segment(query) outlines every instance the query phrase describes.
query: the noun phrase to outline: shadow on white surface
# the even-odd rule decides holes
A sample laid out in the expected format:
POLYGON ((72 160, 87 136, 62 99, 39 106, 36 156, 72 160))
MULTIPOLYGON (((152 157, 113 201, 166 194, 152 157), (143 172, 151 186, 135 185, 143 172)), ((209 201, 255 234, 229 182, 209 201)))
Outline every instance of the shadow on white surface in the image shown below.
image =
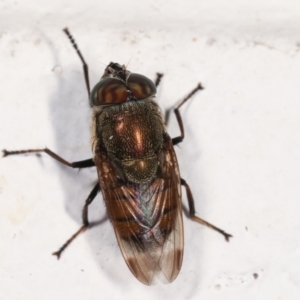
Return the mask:
MULTIPOLYGON (((119 251, 101 196, 97 196, 90 209, 92 221, 101 221, 101 225, 88 230, 71 245, 58 263, 51 255, 81 224, 81 211, 85 200, 97 179, 96 170, 71 170, 42 155, 38 160, 35 156, 5 158, 0 161, 0 255, 0 299, 121 299, 250 299, 298 299, 300 278, 299 267, 300 258, 298 233, 300 229, 299 214, 299 145, 300 112, 299 3, 292 1, 253 2, 249 4, 214 1, 205 4, 194 1, 140 2, 136 1, 103 3, 88 0, 70 5, 63 1, 41 4, 34 1, 13 4, 1 3, 0 40, 0 80, 3 84, 0 91, 0 148, 15 149, 42 147, 47 146, 68 161, 77 161, 91 157, 89 128, 90 114, 80 60, 61 29, 68 25, 89 65, 91 85, 95 84, 103 73, 104 65, 114 60, 124 64, 131 59, 129 69, 152 78, 158 70, 165 74, 158 93, 158 100, 164 110, 172 107, 201 80, 205 89, 181 110, 185 124, 186 140, 176 149, 182 174, 192 189, 198 215, 231 233, 235 236, 230 243, 225 243, 219 235, 184 218, 185 232, 185 252, 182 270, 178 278, 170 285, 143 286, 131 275, 119 251)), ((175 118, 171 114, 169 122, 171 136, 177 136, 178 128, 175 118)))

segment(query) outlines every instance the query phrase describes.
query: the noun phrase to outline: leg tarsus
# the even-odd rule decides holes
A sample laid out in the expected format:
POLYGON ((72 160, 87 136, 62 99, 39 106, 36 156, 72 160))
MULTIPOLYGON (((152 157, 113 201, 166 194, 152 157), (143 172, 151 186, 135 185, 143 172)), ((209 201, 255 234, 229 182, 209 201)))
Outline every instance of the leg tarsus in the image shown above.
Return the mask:
POLYGON ((182 105, 194 95, 197 91, 202 90, 204 89, 200 82, 197 86, 197 87, 192 90, 180 103, 174 110, 179 127, 181 135, 172 139, 173 145, 175 145, 183 141, 184 137, 185 137, 183 124, 181 116, 179 110, 182 105))
POLYGON ((78 231, 74 234, 60 247, 58 251, 52 253, 52 255, 58 256, 57 257, 57 259, 59 259, 61 255, 61 254, 69 245, 74 239, 88 228, 90 224, 88 218, 88 207, 92 202, 100 190, 100 186, 98 182, 97 183, 92 190, 89 195, 85 202, 85 204, 83 208, 82 218, 83 224, 78 231))
POLYGON ((31 153, 41 153, 43 152, 47 154, 51 157, 63 164, 70 167, 75 168, 86 168, 95 166, 93 159, 89 159, 81 161, 75 162, 71 162, 71 163, 67 161, 58 155, 47 148, 43 148, 45 149, 32 149, 22 150, 12 151, 2 150, 3 154, 3 158, 4 157, 11 155, 17 155, 31 153))
POLYGON ((227 233, 223 230, 202 219, 196 216, 195 213, 195 209, 194 200, 189 186, 184 179, 181 178, 181 186, 182 184, 185 188, 189 206, 189 210, 190 218, 194 221, 195 221, 212 229, 218 232, 224 236, 226 241, 229 242, 229 238, 233 237, 232 235, 227 233))
POLYGON ((57 259, 60 259, 61 254, 68 246, 80 233, 84 232, 87 228, 86 224, 85 226, 84 224, 75 234, 71 236, 71 238, 66 241, 63 245, 63 246, 60 247, 58 251, 52 253, 52 255, 58 256, 57 257, 57 259))
POLYGON ((223 230, 217 227, 202 219, 194 215, 191 215, 190 218, 194 221, 195 221, 212 229, 218 232, 224 236, 226 241, 229 242, 229 238, 233 237, 232 235, 227 233, 223 230))

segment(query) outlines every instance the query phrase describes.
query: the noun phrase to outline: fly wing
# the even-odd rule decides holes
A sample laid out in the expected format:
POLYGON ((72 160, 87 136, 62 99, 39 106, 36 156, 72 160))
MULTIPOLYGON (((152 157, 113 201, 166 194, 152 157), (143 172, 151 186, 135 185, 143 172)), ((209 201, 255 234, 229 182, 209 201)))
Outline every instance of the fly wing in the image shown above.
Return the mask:
POLYGON ((149 285, 152 283, 154 277, 163 275, 170 283, 177 277, 181 266, 183 251, 183 233, 181 199, 181 192, 179 172, 176 158, 171 139, 167 136, 162 152, 162 164, 159 176, 146 183, 126 183, 118 177, 119 172, 106 155, 100 151, 96 152, 95 160, 98 170, 101 189, 107 208, 110 219, 113 225, 120 249, 127 264, 133 274, 144 284, 149 285))
POLYGON ((168 282, 172 282, 177 276, 180 270, 182 264, 184 240, 182 213, 181 189, 179 169, 175 152, 171 139, 168 139, 164 146, 164 162, 162 170, 162 175, 164 183, 167 188, 165 193, 160 194, 160 201, 162 202, 164 207, 161 211, 157 225, 165 231, 165 238, 160 258, 158 262, 160 272, 164 275, 168 282))

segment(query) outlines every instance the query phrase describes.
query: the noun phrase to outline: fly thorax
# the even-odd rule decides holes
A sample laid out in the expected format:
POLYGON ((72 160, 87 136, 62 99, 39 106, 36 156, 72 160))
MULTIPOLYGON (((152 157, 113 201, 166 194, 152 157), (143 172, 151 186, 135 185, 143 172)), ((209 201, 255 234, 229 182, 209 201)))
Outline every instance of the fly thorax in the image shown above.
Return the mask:
POLYGON ((125 176, 130 182, 139 183, 144 183, 149 181, 153 178, 154 178, 157 172, 158 165, 158 161, 157 157, 153 157, 151 158, 136 160, 129 160, 123 161, 121 162, 123 170, 124 170, 125 176))
POLYGON ((99 129, 101 130, 102 142, 110 158, 118 168, 118 172, 122 172, 124 177, 130 182, 139 183, 146 182, 152 179, 156 175, 159 163, 158 157, 161 152, 163 143, 164 126, 160 110, 154 101, 149 100, 147 101, 135 101, 109 107, 102 112, 99 118, 99 129))

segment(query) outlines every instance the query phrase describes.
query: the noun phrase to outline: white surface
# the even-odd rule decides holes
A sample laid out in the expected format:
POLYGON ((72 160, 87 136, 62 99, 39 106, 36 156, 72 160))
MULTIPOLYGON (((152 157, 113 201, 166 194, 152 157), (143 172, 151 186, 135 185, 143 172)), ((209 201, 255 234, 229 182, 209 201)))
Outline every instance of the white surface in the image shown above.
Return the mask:
MULTIPOLYGON (((105 208, 100 195, 92 205, 92 219, 104 221, 78 238, 63 255, 59 263, 51 254, 80 226, 82 206, 96 179, 94 170, 70 170, 45 156, 10 157, 0 160, 0 299, 223 299, 299 299, 300 275, 299 220, 300 204, 299 197, 300 161, 299 157, 300 135, 300 34, 300 1, 229 1, 211 1, 204 3, 197 1, 77 1, 30 1, 19 2, 2 1, 0 5, 0 138, 0 149, 23 149, 47 146, 71 162, 91 157, 89 141, 89 110, 80 62, 68 40, 60 29, 69 26, 90 68, 91 85, 95 84, 102 74, 105 65, 111 61, 127 64, 129 70, 154 78, 157 71, 165 74, 158 93, 158 101, 165 110, 171 108, 201 80, 206 89, 194 97, 182 110, 186 134, 186 138, 177 151, 183 177, 189 182, 196 201, 198 215, 235 235, 229 244, 221 236, 185 218, 185 252, 182 270, 176 281, 168 285, 144 286, 133 277, 124 262, 118 249, 111 225, 105 216, 105 208)), ((170 118, 170 132, 173 137, 179 132, 175 117, 170 118)))

